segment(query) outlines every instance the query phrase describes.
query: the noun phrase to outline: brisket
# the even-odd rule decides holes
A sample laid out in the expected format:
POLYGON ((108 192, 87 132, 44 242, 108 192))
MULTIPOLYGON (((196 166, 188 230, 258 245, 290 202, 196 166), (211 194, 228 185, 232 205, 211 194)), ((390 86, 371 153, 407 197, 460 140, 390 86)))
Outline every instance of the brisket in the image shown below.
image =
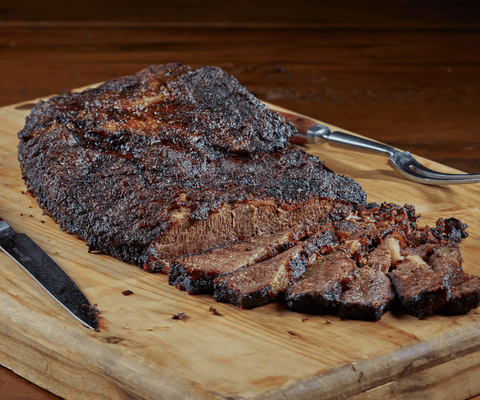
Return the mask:
POLYGON ((199 253, 253 236, 279 233, 303 221, 317 220, 338 203, 361 205, 367 198, 358 184, 349 178, 335 174, 316 158, 289 144, 288 139, 296 131, 292 124, 262 104, 232 77, 217 67, 192 68, 178 63, 148 67, 134 75, 109 81, 96 88, 77 93, 68 93, 37 104, 32 110, 23 130, 19 132, 19 158, 26 185, 44 211, 65 230, 85 239, 90 250, 105 252, 121 260, 136 264, 149 271, 162 271, 177 257, 199 253))
POLYGON ((312 262, 321 254, 332 250, 338 243, 338 238, 331 228, 327 228, 323 225, 308 226, 302 242, 297 242, 297 245, 265 261, 228 273, 219 274, 214 283, 214 301, 228 302, 242 308, 254 308, 269 302, 279 294, 285 292, 288 286, 299 280, 305 273, 307 265, 312 262))
POLYGON ((386 275, 380 271, 366 267, 356 269, 349 280, 346 281, 345 287, 337 300, 338 304, 338 314, 341 318, 350 319, 359 319, 377 321, 381 318, 395 298, 395 294, 390 281, 386 275))
POLYGON ((465 236, 465 225, 456 220, 448 226, 457 228, 444 229, 445 223, 441 218, 435 228, 417 228, 416 223, 417 217, 410 206, 401 207, 391 204, 368 204, 359 207, 346 218, 331 223, 331 228, 337 239, 336 245, 314 262, 307 265, 305 274, 286 289, 287 306, 293 311, 316 313, 333 313, 343 318, 352 319, 379 320, 396 298, 405 312, 420 318, 435 312, 445 314, 461 314, 478 307, 480 299, 480 278, 463 272, 458 239, 465 236))
POLYGON ((467 236, 465 224, 455 218, 439 219, 434 228, 416 226, 418 218, 412 205, 366 203, 366 195, 357 183, 328 169, 321 161, 288 143, 296 128, 281 115, 268 109, 233 78, 217 67, 192 68, 177 63, 149 67, 133 75, 109 81, 96 88, 55 97, 34 107, 19 134, 18 154, 25 183, 40 205, 63 229, 84 239, 91 251, 105 252, 116 258, 139 266, 147 271, 168 273, 168 283, 190 294, 212 293, 216 301, 229 302, 238 307, 251 308, 268 303, 284 292, 287 307, 296 312, 335 313, 342 318, 379 320, 396 296, 404 311, 421 318, 432 313, 461 314, 479 306, 480 298, 480 278, 464 273, 458 243, 467 236))
POLYGON ((396 294, 406 312, 419 318, 432 314, 438 308, 446 304, 450 297, 450 284, 448 276, 432 270, 420 257, 410 256, 409 258, 399 263, 396 269, 388 274, 395 289, 396 294))
MULTIPOLYGON (((400 223, 400 219, 390 218, 390 213, 378 213, 380 209, 396 212, 398 207, 369 205, 372 212, 378 216, 378 220, 372 220, 369 213, 360 208, 357 212, 349 215, 348 219, 332 223, 332 230, 337 238, 336 245, 321 253, 313 263, 307 265, 305 274, 286 289, 287 307, 296 312, 334 313, 343 318, 353 319, 378 320, 385 313, 395 296, 390 280, 385 274, 393 264, 394 256, 390 248, 395 247, 392 243, 397 242, 399 252, 405 241, 401 233, 407 226, 410 230, 412 225, 400 223)), ((416 221, 411 215, 406 220, 416 221)))
POLYGON ((374 270, 384 273, 388 272, 392 266, 399 262, 402 258, 401 249, 405 247, 405 238, 400 232, 394 232, 381 241, 381 243, 375 249, 368 254, 367 259, 368 266, 374 270))

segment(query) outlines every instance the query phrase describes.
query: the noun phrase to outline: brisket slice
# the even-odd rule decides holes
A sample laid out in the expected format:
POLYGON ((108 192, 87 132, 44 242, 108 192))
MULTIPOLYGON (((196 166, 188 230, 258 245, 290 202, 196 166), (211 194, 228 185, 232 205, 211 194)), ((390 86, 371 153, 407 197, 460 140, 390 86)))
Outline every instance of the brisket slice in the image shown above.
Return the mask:
POLYGON ((394 287, 397 297, 406 312, 419 318, 432 314, 435 310, 447 303, 450 297, 450 287, 449 276, 435 271, 422 260, 418 257, 410 256, 407 259, 399 263, 396 269, 388 273, 394 287))
POLYGON ((447 303, 435 311, 439 314, 452 315, 467 314, 470 310, 478 308, 480 301, 480 277, 463 273, 451 286, 451 292, 450 297, 447 303))
POLYGON ((213 249, 201 254, 177 258, 172 264, 169 271, 169 283, 174 286, 191 294, 210 293, 213 289, 213 282, 218 275, 229 273, 251 265, 274 256, 283 250, 287 249, 295 245, 298 240, 305 235, 306 225, 300 225, 279 234, 254 237, 249 238, 239 243, 213 249))
POLYGON ((338 314, 341 318, 350 319, 358 319, 379 321, 396 296, 388 277, 380 271, 366 267, 356 269, 349 280, 346 280, 344 289, 339 296, 338 303, 338 314))
POLYGON ((316 259, 319 254, 330 250, 337 245, 338 238, 332 230, 319 228, 315 233, 309 232, 310 236, 295 246, 269 259, 230 273, 221 274, 214 280, 214 301, 227 302, 242 308, 253 308, 267 303, 286 290, 288 286, 295 282, 303 275, 308 264, 316 259))
POLYGON ((315 262, 308 266, 304 275, 301 279, 287 288, 286 295, 286 303, 288 308, 294 311, 320 314, 325 313, 337 313, 339 297, 343 290, 343 285, 345 285, 357 268, 354 261, 343 251, 336 251, 327 255, 319 257, 315 262))
POLYGON ((252 308, 260 306, 269 302, 286 289, 289 283, 304 272, 308 260, 302 256, 303 246, 300 244, 274 257, 237 271, 217 277, 214 283, 214 300, 220 302, 227 302, 242 308, 252 308))
POLYGON ((467 235, 464 231, 466 226, 457 219, 451 218, 447 220, 439 219, 434 229, 420 229, 412 233, 408 239, 410 244, 402 250, 404 259, 397 268, 388 274, 391 278, 396 290, 397 296, 406 311, 414 316, 421 317, 434 313, 453 315, 454 314, 464 314, 480 305, 480 278, 464 273, 462 265, 462 259, 458 242, 467 235))
POLYGON ((296 131, 292 124, 263 105, 231 76, 216 67, 193 68, 177 63, 149 67, 133 75, 109 81, 96 88, 55 97, 34 107, 19 134, 18 154, 24 179, 30 193, 34 195, 42 209, 65 230, 85 239, 90 250, 103 252, 151 271, 162 271, 177 257, 205 252, 209 249, 237 242, 252 236, 275 234, 294 226, 300 220, 309 221, 318 219, 332 208, 344 204, 356 206, 364 203, 367 197, 358 184, 349 178, 335 174, 316 158, 289 144, 288 139, 296 131))
POLYGON ((382 271, 374 270, 367 266, 359 268, 353 259, 353 255, 348 252, 344 246, 339 246, 336 251, 320 257, 312 264, 307 266, 306 271, 302 278, 287 288, 286 296, 287 306, 291 310, 299 312, 322 313, 331 313, 347 319, 379 320, 396 297, 389 279, 382 271))
POLYGON ((432 269, 449 277, 451 292, 448 302, 438 310, 436 312, 449 315, 464 314, 473 309, 478 307, 480 300, 480 277, 470 275, 464 272, 462 266, 462 260, 458 244, 454 243, 450 243, 447 245, 441 245, 437 246, 429 258, 428 262, 432 269))

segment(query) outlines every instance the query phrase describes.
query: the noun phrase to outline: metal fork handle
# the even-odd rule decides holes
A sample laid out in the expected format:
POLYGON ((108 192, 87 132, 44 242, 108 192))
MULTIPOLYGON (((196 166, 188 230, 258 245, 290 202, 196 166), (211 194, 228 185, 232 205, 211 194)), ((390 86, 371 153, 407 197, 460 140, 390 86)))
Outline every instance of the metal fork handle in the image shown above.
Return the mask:
POLYGON ((317 125, 308 130, 307 135, 314 143, 321 143, 322 139, 327 141, 332 146, 340 148, 346 148, 351 150, 352 145, 357 150, 358 150, 370 153, 377 153, 379 152, 387 155, 390 157, 396 153, 400 152, 400 151, 388 145, 380 143, 343 132, 336 131, 332 132, 326 125, 317 125))

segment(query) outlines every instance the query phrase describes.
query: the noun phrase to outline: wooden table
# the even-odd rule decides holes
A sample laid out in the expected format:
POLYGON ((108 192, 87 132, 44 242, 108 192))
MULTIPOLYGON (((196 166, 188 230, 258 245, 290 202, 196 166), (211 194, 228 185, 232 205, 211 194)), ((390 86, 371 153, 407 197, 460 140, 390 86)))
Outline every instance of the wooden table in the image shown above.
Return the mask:
MULTIPOLYGON (((154 63, 179 62, 195 66, 216 65, 237 77, 251 92, 261 99, 316 118, 467 172, 480 174, 480 4, 473 0, 456 5, 454 1, 336 1, 335 7, 313 2, 261 1, 230 2, 226 1, 157 1, 131 2, 126 0, 113 2, 87 0, 75 5, 53 0, 38 2, 32 1, 4 0, 0 6, 0 106, 22 102, 132 73, 154 63)), ((0 368, 0 399, 54 399, 58 398, 4 368, 0 368)))

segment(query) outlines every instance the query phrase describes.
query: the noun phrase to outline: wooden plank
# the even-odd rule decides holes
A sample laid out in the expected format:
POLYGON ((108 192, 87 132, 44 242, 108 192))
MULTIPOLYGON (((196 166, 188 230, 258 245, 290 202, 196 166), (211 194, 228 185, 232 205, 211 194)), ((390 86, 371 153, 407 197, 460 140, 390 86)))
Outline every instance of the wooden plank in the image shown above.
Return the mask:
MULTIPOLYGON (((32 198, 26 195, 16 156, 16 132, 21 128, 28 111, 17 105, 0 108, 0 215, 18 231, 26 233, 36 241, 63 267, 100 311, 100 330, 94 333, 78 324, 4 254, 0 254, 0 311, 0 362, 35 383, 67 399, 86 398, 160 398, 305 399, 314 396, 334 399, 400 382, 408 388, 420 384, 412 378, 425 376, 423 383, 428 384, 427 371, 442 365, 453 365, 444 375, 450 377, 459 371, 451 361, 479 353, 480 339, 478 333, 480 318, 477 310, 463 316, 446 317, 434 316, 419 320, 407 315, 388 313, 379 322, 347 321, 329 315, 317 316, 292 313, 276 302, 253 310, 241 310, 226 304, 216 304, 209 295, 190 296, 168 285, 165 276, 148 274, 137 268, 98 254, 88 254, 84 241, 60 231, 51 219, 44 216, 32 198), (179 310, 187 313, 187 319, 180 321, 171 319, 179 310), (208 310, 214 306, 221 315, 214 315, 208 310), (135 293, 124 297, 122 291, 128 289, 135 293)), ((371 201, 415 204, 425 224, 433 224, 438 217, 457 217, 471 226, 470 235, 461 246, 467 272, 480 275, 480 267, 476 261, 480 245, 479 186, 429 187, 402 180, 388 167, 383 157, 362 155, 321 146, 309 146, 308 151, 322 158, 334 171, 351 176, 363 186, 371 201)), ((462 371, 466 379, 464 392, 476 393, 475 368, 462 371)), ((445 172, 448 168, 427 160, 421 160, 428 166, 445 172)))
POLYGON ((470 383, 471 377, 480 375, 480 353, 476 352, 436 366, 429 369, 412 374, 397 381, 391 382, 353 397, 352 400, 405 400, 414 398, 421 399, 450 400, 453 399, 469 399, 476 394, 480 392, 480 380, 474 379, 470 383))
POLYGON ((306 1, 294 2, 283 0, 245 0, 240 7, 233 7, 230 1, 214 0, 207 2, 199 0, 185 0, 181 2, 158 0, 147 0, 135 5, 133 11, 131 1, 126 0, 116 1, 114 6, 110 1, 86 0, 73 12, 68 3, 55 0, 47 0, 40 3, 30 0, 2 0, 2 23, 28 22, 73 25, 77 24, 88 25, 85 21, 89 21, 91 26, 100 23, 115 26, 135 25, 152 26, 264 26, 291 27, 305 26, 354 27, 424 27, 460 27, 479 26, 479 4, 474 0, 464 0, 460 2, 452 0, 399 0, 386 2, 379 0, 365 0, 361 2, 345 0, 333 4, 327 3, 322 4, 306 1))

